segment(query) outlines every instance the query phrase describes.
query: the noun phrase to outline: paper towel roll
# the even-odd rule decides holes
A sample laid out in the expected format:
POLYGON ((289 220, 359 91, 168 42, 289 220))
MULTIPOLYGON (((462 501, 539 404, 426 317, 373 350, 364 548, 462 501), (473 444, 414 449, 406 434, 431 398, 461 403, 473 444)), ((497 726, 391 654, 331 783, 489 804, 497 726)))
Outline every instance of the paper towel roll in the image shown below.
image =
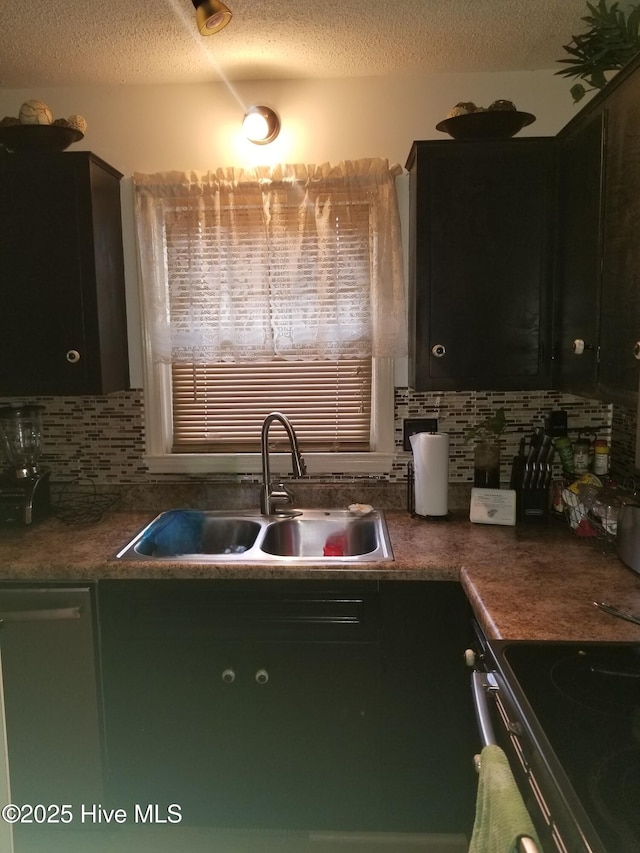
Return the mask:
POLYGON ((444 433, 417 433, 410 436, 414 462, 414 508, 416 514, 428 516, 444 516, 448 514, 448 497, 449 435, 444 433))

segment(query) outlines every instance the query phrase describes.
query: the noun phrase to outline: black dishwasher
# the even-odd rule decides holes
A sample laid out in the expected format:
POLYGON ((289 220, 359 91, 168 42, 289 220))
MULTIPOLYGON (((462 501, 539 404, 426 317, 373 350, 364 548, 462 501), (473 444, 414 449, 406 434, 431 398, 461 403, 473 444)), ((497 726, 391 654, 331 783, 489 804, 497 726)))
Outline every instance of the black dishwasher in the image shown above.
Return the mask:
POLYGON ((0 647, 2 663, 11 794, 13 803, 34 805, 69 804, 77 814, 81 803, 100 803, 103 792, 103 743, 97 659, 93 615, 93 586, 12 585, 4 583, 0 588, 0 647))

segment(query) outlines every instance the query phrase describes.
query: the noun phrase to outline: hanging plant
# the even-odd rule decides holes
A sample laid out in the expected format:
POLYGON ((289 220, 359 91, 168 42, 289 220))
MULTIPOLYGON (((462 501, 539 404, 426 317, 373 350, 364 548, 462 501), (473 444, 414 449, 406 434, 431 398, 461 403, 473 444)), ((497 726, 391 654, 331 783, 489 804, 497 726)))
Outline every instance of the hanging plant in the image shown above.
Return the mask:
POLYGON ((590 14, 580 19, 591 27, 587 32, 573 37, 569 44, 562 46, 571 56, 557 61, 568 66, 554 73, 567 77, 576 77, 585 81, 589 88, 580 83, 575 84, 570 90, 575 104, 589 91, 603 88, 607 81, 606 72, 619 70, 640 52, 640 6, 632 6, 628 15, 618 9, 619 4, 615 1, 608 9, 606 0, 599 0, 597 5, 587 2, 590 14))

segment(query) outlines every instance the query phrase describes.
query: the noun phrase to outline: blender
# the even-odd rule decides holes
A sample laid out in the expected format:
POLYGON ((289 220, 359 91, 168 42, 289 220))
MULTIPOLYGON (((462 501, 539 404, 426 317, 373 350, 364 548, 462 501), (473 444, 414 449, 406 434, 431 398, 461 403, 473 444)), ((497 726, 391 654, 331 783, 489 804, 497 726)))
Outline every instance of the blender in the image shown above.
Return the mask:
POLYGON ((42 412, 45 406, 30 404, 0 408, 0 444, 9 466, 0 477, 0 523, 29 524, 47 515, 50 510, 49 469, 38 464, 41 452, 42 412))

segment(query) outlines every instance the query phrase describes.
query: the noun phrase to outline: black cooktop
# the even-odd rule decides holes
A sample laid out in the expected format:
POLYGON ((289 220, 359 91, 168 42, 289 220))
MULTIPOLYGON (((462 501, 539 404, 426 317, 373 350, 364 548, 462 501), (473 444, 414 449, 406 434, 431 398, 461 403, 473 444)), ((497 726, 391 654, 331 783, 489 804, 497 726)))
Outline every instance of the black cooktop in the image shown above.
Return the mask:
POLYGON ((505 680, 525 699, 535 718, 527 720, 535 731, 539 725, 606 849, 612 853, 640 853, 640 644, 618 643, 557 643, 499 642, 491 645, 505 680))

